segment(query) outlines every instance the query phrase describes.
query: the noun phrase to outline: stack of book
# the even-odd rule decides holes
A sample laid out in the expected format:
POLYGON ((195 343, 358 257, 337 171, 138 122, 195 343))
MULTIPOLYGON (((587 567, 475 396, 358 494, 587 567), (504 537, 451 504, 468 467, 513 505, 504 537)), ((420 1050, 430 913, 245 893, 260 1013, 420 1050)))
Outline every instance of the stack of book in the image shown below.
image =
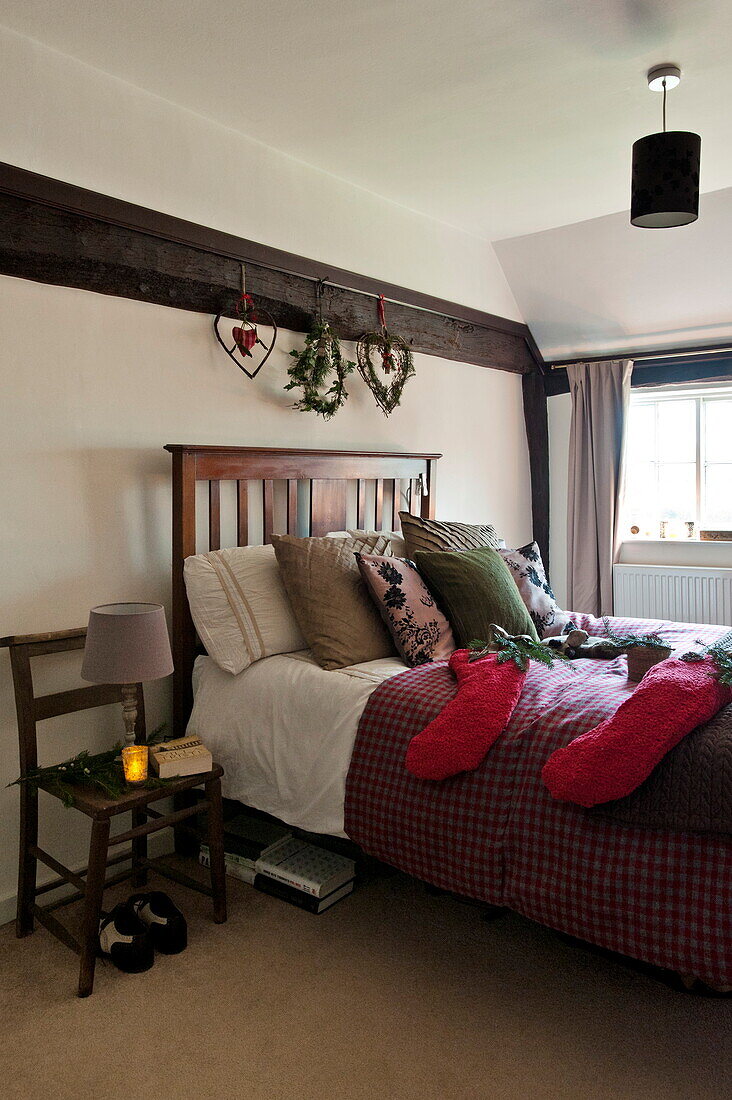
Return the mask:
POLYGON ((314 913, 321 913, 353 891, 356 865, 352 860, 293 837, 283 839, 266 851, 256 860, 253 884, 257 889, 314 913))
MULTIPOLYGON (((326 910, 353 891, 355 874, 355 861, 295 838, 287 827, 242 814, 225 823, 224 840, 226 873, 252 885, 261 891, 317 914, 326 910)), ((199 863, 210 868, 210 849, 203 842, 200 847, 199 863)))
MULTIPOLYGON (((241 814, 226 822, 224 828, 224 840, 226 873, 250 884, 255 883, 255 862, 282 842, 292 837, 291 831, 285 827, 278 824, 241 814)), ((199 861, 205 867, 210 867, 210 853, 208 845, 201 843, 199 861)))

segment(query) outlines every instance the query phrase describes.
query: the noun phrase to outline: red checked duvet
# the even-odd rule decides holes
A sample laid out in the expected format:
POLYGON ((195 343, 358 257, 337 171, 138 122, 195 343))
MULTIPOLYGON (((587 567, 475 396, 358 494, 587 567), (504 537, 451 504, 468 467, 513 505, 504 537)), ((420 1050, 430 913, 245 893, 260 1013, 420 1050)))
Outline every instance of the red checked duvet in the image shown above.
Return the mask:
MULTIPOLYGON (((532 919, 601 946, 720 985, 732 985, 732 836, 633 827, 607 820, 576 805, 555 800, 541 779, 542 769, 554 751, 611 716, 634 689, 627 681, 625 657, 614 661, 576 661, 576 675, 559 666, 549 670, 532 662, 520 697, 508 725, 477 769, 439 782, 414 778, 404 766, 409 740, 431 722, 456 693, 456 680, 443 663, 416 668, 386 681, 371 696, 362 716, 346 785, 345 830, 367 852, 434 885, 496 905, 504 905, 532 919)), ((726 628, 618 619, 610 621, 616 633, 657 631, 679 654, 724 636, 726 628)), ((605 631, 602 621, 579 615, 574 620, 594 636, 605 631)))

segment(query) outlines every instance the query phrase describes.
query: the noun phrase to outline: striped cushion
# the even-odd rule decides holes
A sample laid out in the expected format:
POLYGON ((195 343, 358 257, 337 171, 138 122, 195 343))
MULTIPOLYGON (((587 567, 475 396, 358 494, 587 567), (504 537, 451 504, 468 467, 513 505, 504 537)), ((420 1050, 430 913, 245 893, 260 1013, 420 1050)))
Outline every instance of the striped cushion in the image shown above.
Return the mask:
POLYGON ((200 638, 208 653, 223 670, 236 674, 263 657, 307 648, 283 585, 273 546, 268 545, 224 549, 190 557, 184 562, 184 576, 192 618, 200 638))
POLYGON ((438 551, 476 549, 482 548, 499 549, 503 544, 492 525, 473 525, 456 522, 447 522, 421 518, 401 511, 399 515, 407 549, 407 557, 413 559, 418 551, 433 552, 438 551))

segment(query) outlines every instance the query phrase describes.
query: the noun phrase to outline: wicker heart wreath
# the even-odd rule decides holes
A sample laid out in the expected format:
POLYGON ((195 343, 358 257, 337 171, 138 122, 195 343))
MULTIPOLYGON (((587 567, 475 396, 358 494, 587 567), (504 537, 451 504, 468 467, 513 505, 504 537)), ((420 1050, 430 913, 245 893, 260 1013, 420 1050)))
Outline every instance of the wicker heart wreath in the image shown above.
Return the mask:
POLYGON ((380 331, 366 334, 361 337, 356 346, 358 371, 385 415, 389 416, 400 403, 405 384, 415 374, 412 353, 403 337, 391 335, 386 328, 384 296, 380 294, 378 302, 378 312, 380 331), (387 377, 391 376, 391 380, 388 384, 381 380, 373 360, 374 355, 381 359, 380 368, 387 377))
POLYGON ((266 362, 275 346, 277 335, 277 325, 269 311, 260 306, 255 307, 250 295, 242 291, 233 311, 219 311, 214 320, 214 332, 219 343, 230 358, 249 379, 254 379, 266 362), (237 323, 231 330, 234 343, 230 348, 221 336, 220 325, 222 318, 236 314, 237 323), (249 370, 246 364, 248 359, 253 362, 253 350, 258 346, 264 347, 265 353, 253 371, 249 370), (259 335, 257 326, 260 322, 272 327, 272 338, 267 346, 259 335))

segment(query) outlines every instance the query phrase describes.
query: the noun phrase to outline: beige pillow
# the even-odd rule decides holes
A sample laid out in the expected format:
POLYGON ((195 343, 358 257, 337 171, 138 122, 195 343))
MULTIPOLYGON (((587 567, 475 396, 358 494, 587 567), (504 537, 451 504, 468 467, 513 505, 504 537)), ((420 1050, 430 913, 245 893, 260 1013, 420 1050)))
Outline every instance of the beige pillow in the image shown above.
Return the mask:
POLYGON ((345 539, 328 538, 299 538, 289 535, 274 535, 273 544, 285 587, 302 632, 320 666, 331 670, 395 654, 392 640, 362 581, 355 556, 356 552, 383 554, 387 546, 389 536, 377 535, 345 539))
POLYGON ((191 614, 199 636, 208 653, 223 670, 235 675, 263 657, 304 649, 307 645, 285 591, 273 546, 269 545, 224 549, 190 557, 184 561, 184 576, 191 614))
POLYGON ((326 537, 343 539, 350 538, 360 538, 383 535, 389 540, 389 544, 384 555, 391 555, 399 557, 406 557, 406 544, 400 531, 385 531, 379 532, 371 530, 359 529, 348 529, 350 530, 328 532, 326 537))
POLYGON ((407 557, 413 560, 418 551, 434 552, 439 551, 487 548, 498 549, 504 544, 492 525, 473 525, 456 522, 447 522, 421 518, 401 511, 399 515, 407 550, 407 557))
POLYGON ((359 530, 349 530, 349 536, 355 538, 377 534, 383 534, 388 538, 389 542, 386 554, 401 558, 406 557, 406 543, 401 531, 378 532, 359 530))

